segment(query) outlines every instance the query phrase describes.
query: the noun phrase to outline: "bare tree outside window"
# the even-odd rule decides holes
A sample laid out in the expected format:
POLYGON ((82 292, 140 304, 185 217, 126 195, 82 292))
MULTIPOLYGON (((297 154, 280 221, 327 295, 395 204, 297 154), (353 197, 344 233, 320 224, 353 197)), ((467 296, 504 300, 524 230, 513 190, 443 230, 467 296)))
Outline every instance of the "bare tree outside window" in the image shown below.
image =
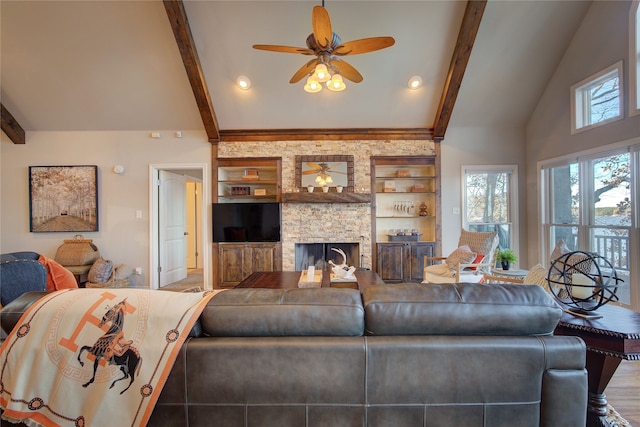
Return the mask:
POLYGON ((598 123, 620 115, 620 96, 619 79, 617 74, 612 78, 602 82, 592 87, 588 91, 588 97, 590 106, 589 110, 590 114, 588 124, 598 123))
POLYGON ((465 172, 465 190, 466 202, 465 209, 466 221, 470 231, 498 231, 501 248, 509 248, 511 239, 510 196, 511 174, 507 172, 465 172))

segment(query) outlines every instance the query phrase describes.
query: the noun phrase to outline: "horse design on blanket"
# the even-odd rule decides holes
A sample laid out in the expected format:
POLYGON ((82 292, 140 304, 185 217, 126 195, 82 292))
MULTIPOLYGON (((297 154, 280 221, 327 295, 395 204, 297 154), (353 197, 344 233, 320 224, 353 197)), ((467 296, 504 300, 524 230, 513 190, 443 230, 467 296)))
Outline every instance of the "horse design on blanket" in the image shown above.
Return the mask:
POLYGON ((139 352, 133 345, 133 341, 125 339, 123 330, 126 307, 126 298, 112 307, 104 314, 98 326, 101 328, 106 324, 111 323, 109 329, 91 346, 87 345, 82 347, 78 354, 77 359, 81 366, 85 366, 80 356, 86 351, 95 357, 93 369, 93 377, 86 383, 82 386, 86 388, 94 382, 100 359, 105 359, 109 365, 115 365, 119 367, 123 375, 112 382, 109 388, 113 388, 116 383, 122 380, 130 379, 129 385, 119 393, 122 394, 129 389, 135 379, 136 370, 139 375, 142 359, 139 352))

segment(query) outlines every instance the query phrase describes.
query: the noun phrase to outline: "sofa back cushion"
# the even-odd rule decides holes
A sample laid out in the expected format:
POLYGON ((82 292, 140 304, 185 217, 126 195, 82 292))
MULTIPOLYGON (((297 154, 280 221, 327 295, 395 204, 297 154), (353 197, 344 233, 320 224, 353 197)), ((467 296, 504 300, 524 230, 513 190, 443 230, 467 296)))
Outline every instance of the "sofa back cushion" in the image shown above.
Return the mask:
POLYGON ((362 295, 365 312, 366 334, 373 335, 547 335, 552 334, 562 314, 562 310, 552 298, 539 286, 456 283, 434 284, 412 284, 378 285, 365 288, 362 295))
POLYGON ((20 258, 12 259, 6 256, 4 260, 0 262, 0 307, 5 306, 26 292, 45 290, 47 283, 47 272, 44 266, 37 259, 20 258))
POLYGON ((364 311, 359 291, 354 289, 336 288, 301 288, 299 289, 229 289, 216 295, 205 308, 200 319, 204 335, 212 336, 361 336, 364 331, 364 311))

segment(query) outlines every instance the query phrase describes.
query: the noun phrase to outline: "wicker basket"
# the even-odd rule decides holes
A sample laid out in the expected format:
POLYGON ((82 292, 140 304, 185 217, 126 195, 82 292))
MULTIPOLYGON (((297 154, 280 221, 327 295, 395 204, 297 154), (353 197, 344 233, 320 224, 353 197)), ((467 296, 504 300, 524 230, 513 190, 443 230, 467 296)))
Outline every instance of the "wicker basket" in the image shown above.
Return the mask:
POLYGON ((78 234, 72 239, 65 239, 62 245, 58 247, 54 260, 64 266, 74 266, 91 265, 100 257, 99 249, 93 244, 91 239, 84 239, 84 236, 78 234))

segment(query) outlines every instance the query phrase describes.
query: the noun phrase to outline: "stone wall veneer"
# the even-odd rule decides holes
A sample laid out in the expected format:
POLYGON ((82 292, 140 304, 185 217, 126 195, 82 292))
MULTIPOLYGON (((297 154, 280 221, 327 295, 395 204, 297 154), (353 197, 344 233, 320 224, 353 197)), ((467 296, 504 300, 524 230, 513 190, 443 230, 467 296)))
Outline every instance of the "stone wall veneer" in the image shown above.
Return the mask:
MULTIPOLYGON (((296 186, 294 181, 295 155, 354 155, 354 184, 357 192, 371 193, 370 156, 414 156, 435 155, 435 145, 434 141, 410 140, 399 141, 379 140, 363 140, 361 141, 328 141, 220 142, 218 148, 218 158, 259 157, 282 157, 282 192, 293 191, 296 186)), ((362 244, 360 250, 364 257, 364 267, 372 267, 371 215, 372 203, 282 203, 282 243, 283 271, 294 270, 295 243, 338 242, 354 242, 362 244)), ((357 263, 357 260, 348 260, 349 264, 357 263)))

